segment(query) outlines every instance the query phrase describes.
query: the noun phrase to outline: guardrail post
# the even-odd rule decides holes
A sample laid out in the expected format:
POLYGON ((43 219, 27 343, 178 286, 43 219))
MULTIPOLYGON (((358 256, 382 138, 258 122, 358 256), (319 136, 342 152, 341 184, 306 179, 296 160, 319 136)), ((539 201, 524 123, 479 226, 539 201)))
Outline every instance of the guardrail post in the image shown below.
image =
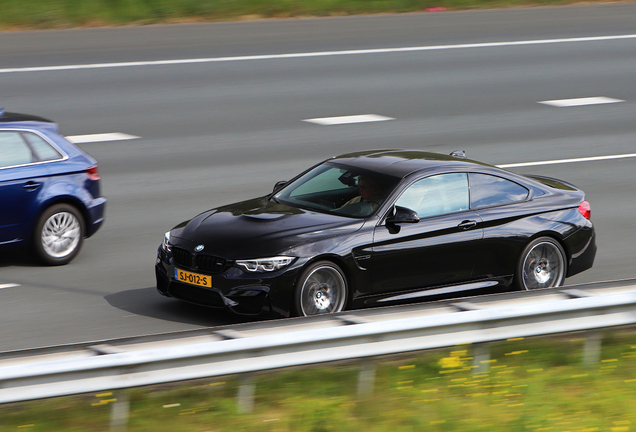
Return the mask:
POLYGON ((357 396, 362 398, 363 397, 371 396, 373 393, 375 383, 376 367, 375 362, 371 359, 365 359, 361 361, 358 377, 357 396))
POLYGON ((248 373, 240 375, 237 399, 238 411, 239 414, 249 413, 253 412, 254 408, 254 397, 256 384, 253 375, 248 373))
POLYGON ((490 346, 485 343, 475 344, 473 350, 473 375, 484 374, 489 372, 490 362, 490 346))
POLYGON ((128 392, 125 390, 121 390, 114 393, 114 397, 116 400, 111 405, 110 432, 126 432, 129 416, 130 404, 128 392))
POLYGON ((585 344, 584 345, 583 362, 585 366, 590 366, 595 364, 599 362, 601 356, 602 334, 599 330, 592 330, 586 332, 585 344))

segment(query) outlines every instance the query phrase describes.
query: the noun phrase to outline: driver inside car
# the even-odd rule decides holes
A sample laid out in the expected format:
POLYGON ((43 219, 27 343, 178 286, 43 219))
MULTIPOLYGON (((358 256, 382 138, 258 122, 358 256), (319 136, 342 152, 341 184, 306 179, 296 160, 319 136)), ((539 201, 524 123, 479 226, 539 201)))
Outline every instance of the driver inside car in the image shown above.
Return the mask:
POLYGON ((383 199, 383 192, 381 187, 377 180, 371 177, 360 175, 357 183, 360 195, 346 202, 341 208, 352 204, 364 202, 369 203, 374 211, 378 208, 383 199))

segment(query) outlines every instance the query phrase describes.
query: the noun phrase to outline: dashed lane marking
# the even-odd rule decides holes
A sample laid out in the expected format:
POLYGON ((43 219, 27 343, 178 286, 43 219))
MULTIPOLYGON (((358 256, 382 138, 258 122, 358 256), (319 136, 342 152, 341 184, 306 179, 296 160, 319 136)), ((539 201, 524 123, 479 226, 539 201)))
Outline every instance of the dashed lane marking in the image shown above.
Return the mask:
POLYGON ((356 115, 333 117, 318 118, 308 119, 302 121, 322 125, 337 125, 357 123, 377 122, 382 121, 394 120, 394 118, 379 115, 371 114, 367 114, 365 115, 356 115))
POLYGON ((3 289, 17 287, 21 286, 19 284, 9 283, 7 284, 0 284, 0 289, 3 289))
POLYGON ((624 100, 611 98, 607 97, 586 97, 584 98, 564 99, 558 100, 554 100, 542 101, 538 102, 538 103, 556 107, 571 107, 591 105, 605 104, 625 102, 624 100))
POLYGON ((102 134, 76 135, 77 136, 67 136, 66 139, 75 144, 82 143, 107 142, 110 141, 117 141, 137 139, 141 137, 122 133, 104 133, 102 134))

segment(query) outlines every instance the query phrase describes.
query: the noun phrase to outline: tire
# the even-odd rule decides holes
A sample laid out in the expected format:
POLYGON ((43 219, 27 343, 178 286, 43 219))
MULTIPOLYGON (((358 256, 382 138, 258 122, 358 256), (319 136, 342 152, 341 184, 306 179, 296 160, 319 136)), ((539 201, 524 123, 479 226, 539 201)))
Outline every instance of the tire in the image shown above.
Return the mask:
POLYGON ((529 290, 561 286, 565 278, 567 263, 566 265, 565 253, 561 245, 555 240, 549 237, 541 237, 534 240, 528 244, 522 253, 518 262, 515 280, 517 287, 522 290, 529 290))
POLYGON ((40 215, 33 234, 33 248, 37 257, 43 264, 50 265, 63 265, 69 263, 80 251, 83 241, 85 233, 85 223, 83 218, 79 211, 73 206, 66 204, 57 204, 48 208, 40 215))
POLYGON ((345 306, 348 294, 347 280, 342 270, 334 263, 327 261, 320 261, 311 265, 303 271, 297 283, 296 287, 294 303, 294 311, 296 316, 307 316, 339 312, 343 310, 345 306))

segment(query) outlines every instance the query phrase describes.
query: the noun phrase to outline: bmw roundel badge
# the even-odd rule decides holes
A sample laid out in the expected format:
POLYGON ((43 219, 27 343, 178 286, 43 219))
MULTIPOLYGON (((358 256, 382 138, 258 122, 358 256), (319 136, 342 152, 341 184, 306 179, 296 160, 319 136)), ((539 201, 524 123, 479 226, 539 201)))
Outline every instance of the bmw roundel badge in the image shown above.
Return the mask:
POLYGON ((194 249, 196 252, 200 252, 204 249, 204 245, 199 245, 194 248, 194 249))

